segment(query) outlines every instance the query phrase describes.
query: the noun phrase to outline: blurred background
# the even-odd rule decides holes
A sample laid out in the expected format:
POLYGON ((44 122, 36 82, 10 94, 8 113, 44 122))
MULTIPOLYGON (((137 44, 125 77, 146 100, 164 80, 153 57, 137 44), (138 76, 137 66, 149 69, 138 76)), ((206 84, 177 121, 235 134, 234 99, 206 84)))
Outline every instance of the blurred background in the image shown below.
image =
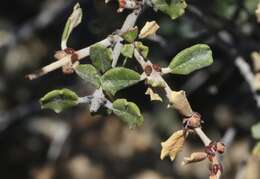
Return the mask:
MULTIPOLYGON (((1 1, 0 10, 0 178, 11 179, 153 179, 203 179, 208 177, 208 165, 207 161, 197 164, 193 164, 183 167, 181 161, 192 152, 204 150, 201 142, 195 135, 190 137, 183 150, 173 163, 168 159, 161 161, 159 157, 161 148, 160 142, 165 140, 182 125, 180 118, 174 110, 166 108, 167 100, 162 103, 149 101, 149 97, 145 95, 146 86, 142 83, 119 92, 116 97, 125 97, 139 105, 144 115, 145 121, 144 125, 136 130, 131 130, 122 122, 114 116, 91 115, 87 106, 81 105, 57 114, 48 110, 41 110, 38 99, 51 90, 64 87, 72 89, 82 96, 90 94, 93 90, 90 85, 86 84, 75 75, 64 75, 58 70, 33 81, 26 80, 24 76, 54 61, 53 55, 55 51, 60 49, 60 41, 65 22, 70 14, 75 3, 79 2, 83 10, 83 20, 80 26, 75 29, 69 41, 70 47, 79 49, 101 40, 119 28, 130 11, 125 11, 119 15, 116 11, 118 5, 115 1, 106 5, 103 0, 14 0, 10 1, 1 1)), ((251 156, 251 150, 255 143, 251 135, 250 129, 253 124, 259 121, 260 107, 256 102, 258 92, 253 93, 248 83, 238 67, 236 61, 242 58, 252 69, 251 53, 260 49, 260 32, 255 13, 257 6, 258 0, 201 0, 197 1, 187 0, 188 6, 186 13, 181 17, 173 21, 166 15, 154 12, 151 8, 147 8, 138 20, 137 25, 141 28, 148 20, 156 20, 160 27, 158 34, 163 38, 158 42, 144 41, 150 48, 149 59, 165 67, 175 55, 181 50, 197 43, 207 43, 212 49, 215 62, 209 67, 186 76, 170 75, 165 77, 172 88, 185 90, 194 110, 202 114, 205 123, 203 127, 207 134, 213 139, 224 140, 228 147, 223 159, 224 167, 223 179, 259 179, 259 159, 251 156)))

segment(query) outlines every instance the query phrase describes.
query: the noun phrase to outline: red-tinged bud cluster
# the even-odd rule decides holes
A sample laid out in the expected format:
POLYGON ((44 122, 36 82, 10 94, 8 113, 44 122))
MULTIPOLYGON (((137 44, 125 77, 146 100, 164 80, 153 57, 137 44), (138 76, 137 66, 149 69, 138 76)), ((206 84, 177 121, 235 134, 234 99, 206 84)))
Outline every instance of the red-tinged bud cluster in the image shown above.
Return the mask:
POLYGON ((205 148, 205 153, 207 153, 208 157, 209 160, 212 161, 212 158, 216 155, 216 151, 217 152, 221 154, 223 154, 225 150, 225 146, 224 143, 218 142, 212 142, 207 146, 205 148))
POLYGON ((72 64, 73 64, 79 60, 78 55, 79 54, 73 53, 71 56, 71 60, 72 64))
POLYGON ((158 64, 153 64, 153 69, 158 72, 161 72, 161 66, 158 64))
POLYGON ((126 0, 119 0, 119 8, 123 8, 123 10, 126 4, 126 0))
POLYGON ((199 113, 195 112, 193 112, 192 116, 187 118, 184 118, 183 123, 184 127, 187 129, 194 129, 200 127, 201 127, 201 123, 203 122, 201 119, 201 115, 199 113))
POLYGON ((209 168, 210 174, 210 176, 213 176, 217 174, 219 170, 222 174, 223 170, 223 168, 221 164, 210 164, 209 168))
POLYGON ((146 65, 144 69, 145 74, 148 76, 150 76, 151 72, 152 74, 153 69, 151 65, 146 65))
POLYGON ((67 48, 63 50, 68 54, 74 54, 75 52, 76 51, 72 48, 67 48))
POLYGON ((71 55, 71 60, 72 64, 76 62, 77 60, 78 62, 78 54, 74 53, 77 52, 72 48, 68 48, 64 49, 64 52, 67 54, 71 55))

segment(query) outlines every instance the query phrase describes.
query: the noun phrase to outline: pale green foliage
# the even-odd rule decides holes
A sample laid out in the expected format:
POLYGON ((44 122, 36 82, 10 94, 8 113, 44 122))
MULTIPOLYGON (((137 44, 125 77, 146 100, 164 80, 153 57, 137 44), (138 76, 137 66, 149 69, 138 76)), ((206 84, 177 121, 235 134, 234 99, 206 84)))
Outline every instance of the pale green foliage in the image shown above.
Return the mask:
POLYGON ((166 0, 152 0, 153 3, 155 7, 154 7, 157 11, 157 9, 167 14, 173 19, 175 19, 180 16, 184 14, 185 10, 185 9, 187 6, 185 0, 171 0, 170 4, 167 3, 166 0))
POLYGON ((138 41, 136 43, 135 41, 135 46, 140 53, 141 53, 144 58, 147 58, 149 51, 149 47, 144 45, 143 44, 142 42, 138 41))
POLYGON ((132 28, 122 34, 123 39, 129 43, 130 43, 134 42, 138 35, 138 28, 136 27, 134 28, 132 28))
POLYGON ((89 64, 84 64, 86 65, 79 65, 75 68, 75 72, 76 72, 78 76, 87 82, 91 83, 92 84, 97 88, 99 88, 101 84, 101 77, 95 67, 89 64))
POLYGON ((129 125, 130 128, 137 127, 135 126, 139 126, 143 123, 143 119, 144 120, 138 107, 135 103, 131 102, 129 102, 125 99, 118 99, 113 102, 113 112, 125 122, 129 125))
POLYGON ((107 48, 101 45, 98 44, 93 46, 90 49, 90 58, 92 62, 93 65, 99 70, 104 73, 106 71, 110 68, 111 68, 112 61, 113 59, 112 52, 111 48, 107 48))
POLYGON ((132 70, 125 68, 121 67, 117 67, 112 69, 111 69, 105 73, 102 77, 102 88, 107 92, 113 95, 115 95, 116 92, 122 89, 130 86, 140 81, 140 75, 136 72, 132 70))
POLYGON ((208 46, 204 44, 198 44, 191 47, 185 49, 178 53, 172 60, 169 66, 170 70, 171 68, 171 73, 176 74, 186 75, 194 71, 202 68, 208 66, 213 63, 212 52, 208 46))
MULTIPOLYGON (((83 103, 89 104, 90 111, 96 112, 102 106, 111 111, 112 111, 132 128, 141 125, 143 122, 143 117, 137 105, 133 102, 129 102, 125 99, 116 99, 113 103, 106 97, 108 96, 112 97, 120 90, 135 84, 141 81, 141 75, 135 71, 124 67, 112 67, 113 55, 112 49, 115 44, 113 43, 108 47, 98 44, 92 45, 89 50, 89 53, 91 64, 82 64, 82 65, 75 63, 71 66, 78 76, 85 81, 95 86, 96 89, 92 95, 82 97, 78 97, 76 93, 68 89, 53 90, 40 99, 41 106, 44 108, 51 109, 58 113, 67 108, 83 103)), ((174 57, 166 71, 176 74, 188 74, 196 70, 209 65, 213 62, 211 49, 207 45, 199 44, 182 51, 174 57)), ((155 33, 159 26, 156 22, 152 21, 145 26, 140 34, 137 27, 130 28, 130 29, 122 34, 118 34, 124 39, 120 41, 123 45, 121 51, 121 55, 127 58, 132 58, 137 54, 143 57, 143 62, 139 62, 145 71, 144 66, 150 63, 144 64, 149 52, 149 47, 137 40, 142 38, 142 32, 143 34, 143 38, 155 33)), ((185 0, 171 0, 170 5, 164 0, 153 0, 154 9, 159 10, 167 14, 173 19, 177 18, 183 14, 187 5, 185 0)), ((82 11, 78 3, 76 4, 72 13, 66 23, 62 37, 62 49, 64 50, 67 46, 67 41, 73 29, 80 24, 82 17, 82 11)), ((146 84, 151 86, 164 88, 167 83, 162 80, 157 80, 163 77, 159 76, 155 79, 148 77, 146 73, 142 73, 142 80, 146 79, 146 84)), ((151 100, 162 100, 161 97, 150 89, 147 93, 151 96, 151 100)), ((158 75, 159 73, 154 73, 158 75)))
POLYGON ((121 52, 121 54, 126 57, 128 58, 132 58, 133 56, 134 50, 134 46, 131 44, 126 44, 122 47, 121 52))
POLYGON ((56 113, 60 113, 63 110, 70 107, 77 105, 77 103, 78 97, 76 93, 68 89, 62 89, 58 90, 54 90, 48 93, 43 97, 40 100, 41 105, 43 109, 51 109, 55 111, 56 113))

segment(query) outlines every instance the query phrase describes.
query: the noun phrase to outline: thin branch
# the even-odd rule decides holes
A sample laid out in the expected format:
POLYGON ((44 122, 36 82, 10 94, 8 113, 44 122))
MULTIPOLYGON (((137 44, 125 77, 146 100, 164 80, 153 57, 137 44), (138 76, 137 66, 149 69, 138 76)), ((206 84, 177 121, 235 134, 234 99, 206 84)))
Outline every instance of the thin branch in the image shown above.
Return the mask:
MULTIPOLYGON (((65 57, 44 67, 40 70, 34 73, 30 74, 26 76, 28 79, 33 80, 38 78, 65 65, 71 62, 71 55, 66 55, 65 57)), ((116 35, 111 35, 97 43, 106 47, 107 47, 111 45, 115 42, 121 44, 116 45, 115 47, 116 47, 113 53, 114 55, 113 63, 111 63, 115 66, 117 62, 122 46, 121 43, 119 42, 123 39, 120 36, 116 35)), ((130 28, 133 27, 138 17, 141 12, 141 9, 137 9, 132 12, 132 13, 128 15, 121 29, 120 30, 120 34, 124 32, 130 28)), ((89 56, 90 50, 91 45, 87 47, 82 49, 75 52, 78 58, 78 60, 80 60, 88 56, 89 56)))
POLYGON ((194 129, 196 133, 200 138, 203 142, 205 146, 208 146, 211 142, 211 141, 208 137, 203 131, 201 128, 196 128, 194 129))
POLYGON ((247 82, 249 84, 251 91, 253 94, 253 95, 258 107, 260 108, 260 96, 258 95, 257 94, 255 90, 254 83, 254 75, 250 68, 249 64, 245 62, 245 61, 242 57, 238 56, 240 57, 237 57, 235 61, 235 65, 237 66, 241 73, 241 74, 247 82))
MULTIPOLYGON (((120 30, 120 35, 125 32, 129 29, 133 27, 135 26, 133 25, 135 25, 138 18, 141 13, 141 5, 140 8, 139 8, 135 10, 130 14, 127 17, 125 21, 120 30)), ((119 39, 116 43, 116 44, 113 50, 113 58, 112 67, 115 67, 117 64, 118 59, 120 55, 121 50, 123 46, 120 40, 119 39)))
MULTIPOLYGON (((44 67, 40 70, 34 73, 30 74, 29 74, 26 76, 28 79, 33 80, 38 78, 50 72, 62 67, 70 62, 71 62, 71 55, 66 55, 65 57, 48 65, 44 67)), ((77 53, 78 59, 79 60, 80 60, 88 56, 89 56, 90 48, 93 45, 91 45, 87 47, 82 49, 75 52, 76 55, 77 53)), ((118 39, 117 36, 108 36, 107 38, 97 43, 98 44, 102 45, 106 47, 110 46, 114 41, 118 39)))
MULTIPOLYGON (((164 84, 164 89, 166 93, 166 95, 169 101, 171 101, 171 94, 172 90, 171 89, 168 85, 166 81, 162 78, 163 73, 158 72, 153 69, 153 70, 147 77, 147 78, 151 78, 157 82, 164 84)), ((204 132, 201 127, 196 127, 198 128, 194 128, 194 130, 195 132, 204 144, 205 148, 206 147, 210 145, 212 141, 209 138, 204 132)), ((134 50, 134 55, 137 61, 142 67, 145 71, 145 67, 148 65, 153 65, 150 60, 145 61, 143 57, 137 49, 134 50)), ((215 155, 213 158, 213 164, 220 164, 220 160, 218 155, 215 155)), ((177 104, 175 105, 180 105, 180 107, 177 107, 175 106, 176 110, 178 108, 179 112, 182 114, 184 114, 185 109, 183 109, 183 104, 177 104)), ((216 179, 219 179, 221 175, 221 171, 219 170, 215 176, 216 176, 216 179)), ((181 100, 186 101, 187 101, 188 105, 190 106, 188 99, 187 100, 186 95, 184 95, 184 98, 186 98, 181 100)), ((210 177, 211 179, 211 176, 210 177)))

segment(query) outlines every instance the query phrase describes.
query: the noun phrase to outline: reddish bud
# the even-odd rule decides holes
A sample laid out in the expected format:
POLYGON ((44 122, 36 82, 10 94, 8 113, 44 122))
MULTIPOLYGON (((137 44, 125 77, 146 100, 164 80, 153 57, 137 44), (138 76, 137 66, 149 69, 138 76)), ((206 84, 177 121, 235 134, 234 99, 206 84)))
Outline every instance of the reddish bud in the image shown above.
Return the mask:
POLYGON ((124 8, 126 4, 126 0, 119 0, 119 8, 124 8))
POLYGON ((153 69, 158 72, 161 72, 161 68, 159 64, 153 64, 153 69))
POLYGON ((212 157, 214 157, 217 150, 216 143, 217 142, 212 142, 207 146, 205 146, 205 151, 207 154, 210 161, 212 160, 212 157))
POLYGON ((68 54, 74 54, 75 52, 76 51, 72 48, 67 48, 63 50, 68 54))
POLYGON ((223 154, 225 150, 225 144, 221 142, 217 142, 216 147, 217 152, 220 152, 218 153, 223 154))
POLYGON ((210 176, 216 175, 220 170, 221 174, 223 172, 223 168, 221 164, 212 164, 209 166, 210 176))
POLYGON ((74 52, 71 56, 71 61, 73 65, 75 62, 79 60, 78 57, 79 56, 75 53, 74 52))
POLYGON ((153 68, 150 66, 152 65, 147 65, 146 67, 145 65, 144 71, 147 76, 150 76, 151 72, 152 74, 153 68))
POLYGON ((199 113, 195 112, 193 112, 192 116, 184 119, 183 122, 184 127, 187 128, 192 129, 200 127, 201 125, 202 120, 201 119, 201 115, 199 113))

